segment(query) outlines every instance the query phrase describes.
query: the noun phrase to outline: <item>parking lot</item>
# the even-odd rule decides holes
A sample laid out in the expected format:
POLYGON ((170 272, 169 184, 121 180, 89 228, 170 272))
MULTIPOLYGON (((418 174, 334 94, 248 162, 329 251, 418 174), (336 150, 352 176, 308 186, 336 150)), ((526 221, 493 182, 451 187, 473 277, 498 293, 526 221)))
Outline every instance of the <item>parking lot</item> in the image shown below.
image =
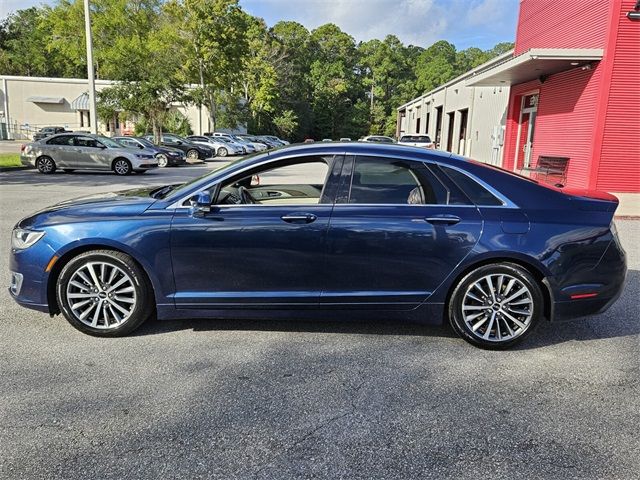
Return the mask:
MULTIPOLYGON (((623 296, 605 315, 559 324, 544 324, 519 348, 504 352, 479 351, 453 335, 449 328, 380 322, 336 322, 329 315, 324 322, 290 321, 222 321, 148 322, 131 336, 119 339, 99 339, 80 334, 60 316, 54 317, 17 307, 4 287, 0 292, 0 309, 3 329, 0 339, 0 478, 132 478, 219 478, 223 479, 350 478, 372 479, 447 478, 597 478, 636 479, 640 468, 640 221, 620 220, 617 225, 628 255, 629 275, 623 296)), ((204 173, 222 162, 160 170, 121 178, 109 173, 39 174, 31 170, 0 173, 0 275, 3 287, 9 286, 8 249, 11 228, 21 217, 56 202, 84 195, 145 185, 177 183, 204 173)))

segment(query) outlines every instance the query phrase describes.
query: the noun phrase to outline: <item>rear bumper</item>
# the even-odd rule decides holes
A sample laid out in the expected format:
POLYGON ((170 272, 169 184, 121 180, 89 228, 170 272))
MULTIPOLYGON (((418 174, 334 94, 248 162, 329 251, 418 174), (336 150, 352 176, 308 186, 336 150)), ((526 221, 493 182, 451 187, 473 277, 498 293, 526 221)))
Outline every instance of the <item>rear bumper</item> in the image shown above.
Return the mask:
POLYGON ((615 303, 623 292, 627 271, 626 253, 622 248, 618 239, 614 238, 598 263, 589 273, 588 278, 584 278, 580 284, 565 286, 559 289, 554 289, 554 296, 552 320, 557 321, 568 320, 603 313, 615 303))

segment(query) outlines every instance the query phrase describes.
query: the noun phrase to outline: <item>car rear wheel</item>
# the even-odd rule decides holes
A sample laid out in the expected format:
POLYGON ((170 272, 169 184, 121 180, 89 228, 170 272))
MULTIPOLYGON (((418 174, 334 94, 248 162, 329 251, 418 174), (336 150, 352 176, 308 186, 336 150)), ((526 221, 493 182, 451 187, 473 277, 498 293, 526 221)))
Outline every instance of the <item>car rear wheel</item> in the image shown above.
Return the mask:
POLYGON ((192 159, 190 160, 195 160, 199 159, 199 154, 197 150, 193 149, 189 150, 188 150, 186 154, 187 158, 192 159))
POLYGON ((228 150, 224 147, 220 147, 217 152, 218 156, 222 157, 226 157, 228 154, 228 150))
POLYGON ((538 282, 526 269, 514 264, 505 263, 485 265, 474 270, 461 279, 453 291, 449 304, 449 321, 454 330, 466 341, 481 348, 494 349, 505 349, 520 342, 535 329, 544 312, 544 298, 538 282))
POLYGON ((51 174, 55 172, 57 168, 55 162, 51 157, 47 156, 42 156, 37 159, 36 164, 38 171, 43 174, 51 174))
POLYGON ((158 162, 158 167, 165 168, 163 167, 167 167, 168 163, 168 157, 164 154, 158 154, 156 157, 156 158, 158 162))
POLYGON ((63 269, 57 281, 56 289, 58 304, 65 318, 77 329, 90 335, 108 337, 122 336, 139 327, 154 312, 153 293, 146 275, 130 256, 120 252, 108 250, 97 250, 80 254, 71 260, 63 269))
POLYGON ((113 163, 113 171, 118 175, 122 176, 131 174, 132 170, 131 163, 127 160, 122 158, 120 159, 116 159, 113 163))

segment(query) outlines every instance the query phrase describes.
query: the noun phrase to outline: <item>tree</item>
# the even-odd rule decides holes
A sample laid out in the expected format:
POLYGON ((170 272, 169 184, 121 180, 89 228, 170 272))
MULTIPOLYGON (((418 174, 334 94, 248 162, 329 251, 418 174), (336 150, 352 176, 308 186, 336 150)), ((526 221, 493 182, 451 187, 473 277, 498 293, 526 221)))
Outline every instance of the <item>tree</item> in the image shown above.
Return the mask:
POLYGON ((200 105, 204 105, 208 108, 211 126, 215 131, 217 119, 221 110, 227 108, 236 109, 240 101, 241 73, 245 58, 248 54, 248 43, 246 34, 247 24, 247 16, 240 8, 237 0, 171 0, 165 8, 174 24, 174 30, 167 33, 174 42, 174 48, 182 49, 185 53, 184 62, 182 69, 184 82, 196 82, 199 86, 191 92, 193 100, 200 105))
POLYGON ((279 134, 286 138, 290 138, 292 134, 298 126, 298 120, 296 114, 291 110, 286 110, 272 120, 279 134))

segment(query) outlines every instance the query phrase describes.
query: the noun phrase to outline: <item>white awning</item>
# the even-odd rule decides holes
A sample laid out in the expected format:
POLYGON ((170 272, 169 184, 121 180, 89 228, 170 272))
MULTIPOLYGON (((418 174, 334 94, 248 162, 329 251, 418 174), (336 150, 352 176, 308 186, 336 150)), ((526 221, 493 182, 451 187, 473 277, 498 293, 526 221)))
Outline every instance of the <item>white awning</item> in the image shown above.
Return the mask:
POLYGON ((26 101, 34 103, 55 104, 60 104, 64 103, 64 98, 62 97, 57 97, 37 96, 31 96, 26 99, 26 101))
POLYGON ((477 73, 465 82, 467 86, 489 86, 512 85, 523 83, 536 79, 586 65, 592 62, 601 60, 603 55, 603 49, 531 49, 526 52, 512 58, 492 68, 477 73))
POLYGON ((87 91, 79 96, 71 102, 71 108, 77 111, 84 110, 89 110, 89 96, 87 91))

